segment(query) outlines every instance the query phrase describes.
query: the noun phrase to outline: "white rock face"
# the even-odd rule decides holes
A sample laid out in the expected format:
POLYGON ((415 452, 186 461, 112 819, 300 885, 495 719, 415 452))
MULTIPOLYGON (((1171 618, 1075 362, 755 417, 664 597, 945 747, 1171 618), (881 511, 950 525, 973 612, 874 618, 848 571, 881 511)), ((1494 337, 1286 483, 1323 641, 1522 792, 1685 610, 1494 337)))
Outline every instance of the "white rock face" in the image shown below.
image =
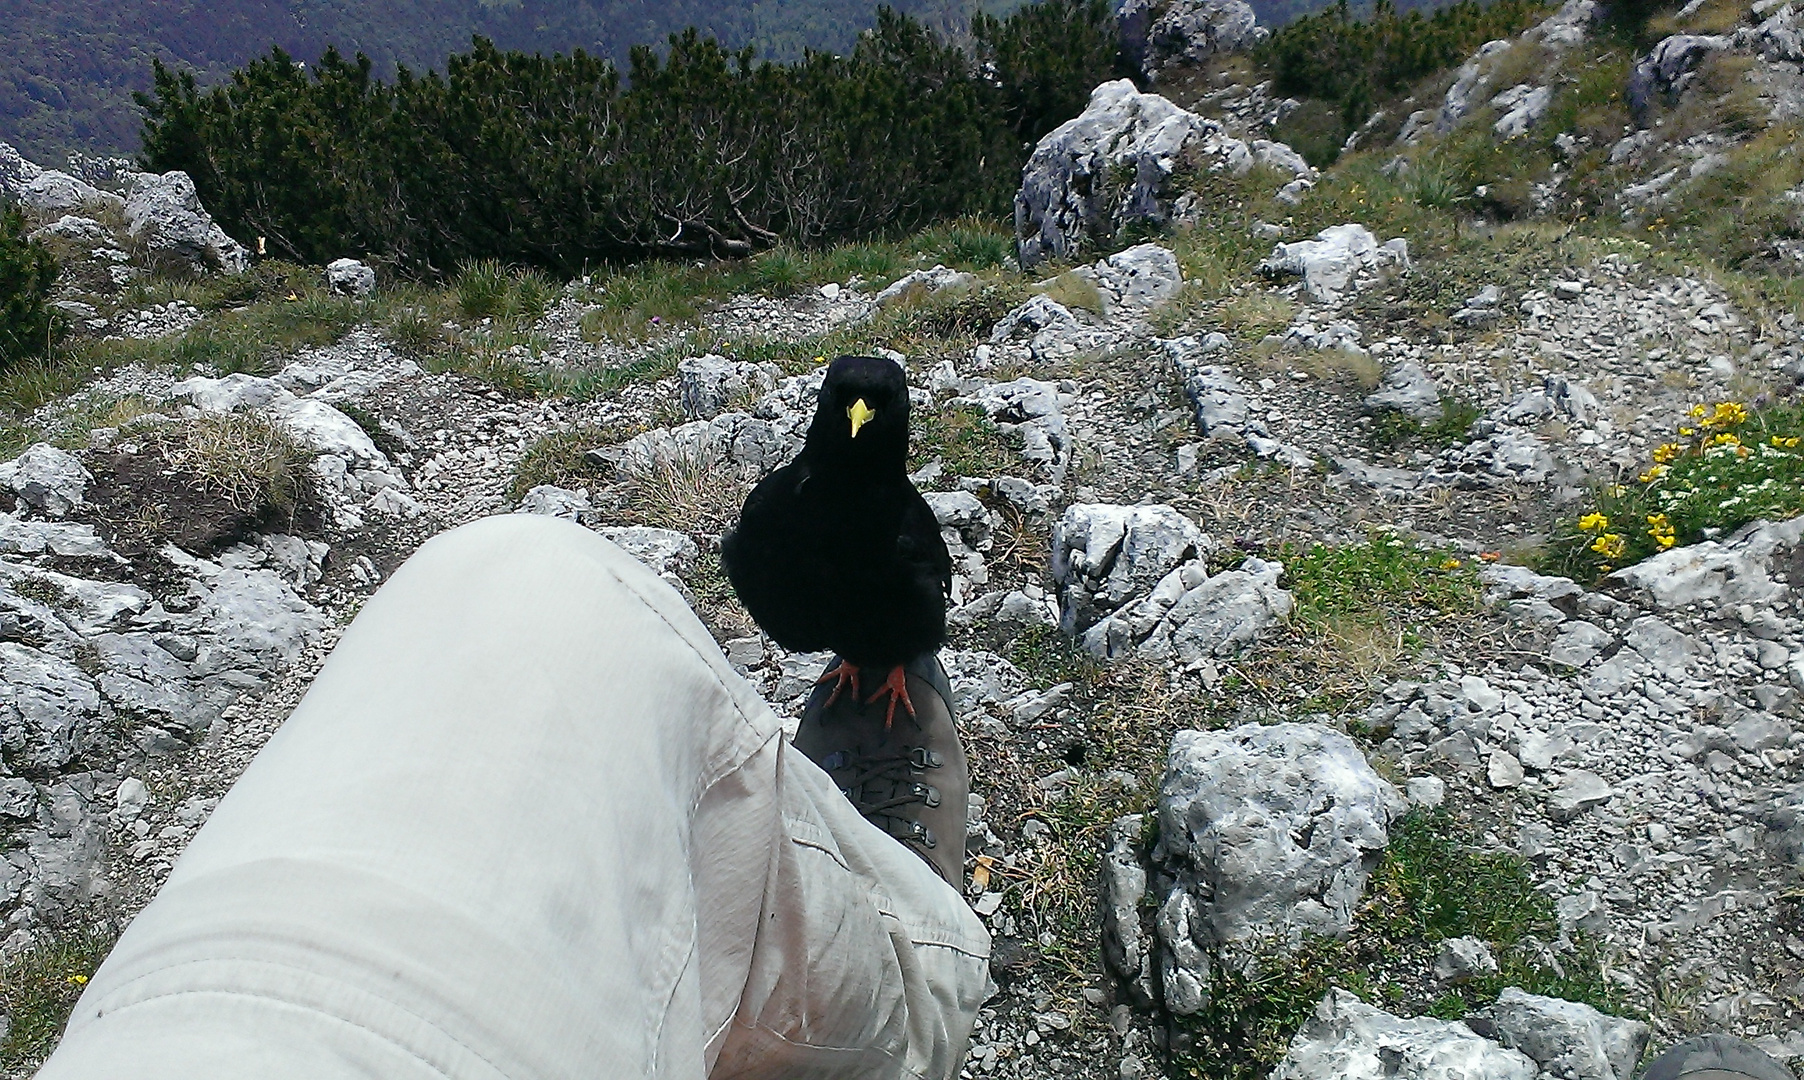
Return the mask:
POLYGON ((699 555, 697 544, 685 534, 671 530, 638 526, 599 528, 597 532, 620 547, 639 561, 660 574, 679 574, 687 571, 699 555))
POLYGON ((40 166, 26 159, 10 144, 0 141, 0 194, 16 199, 25 185, 43 172, 40 166))
POLYGON ((1162 68, 1174 64, 1197 64, 1213 56, 1248 50, 1269 36, 1269 31, 1257 25, 1255 11, 1242 0, 1127 0, 1117 13, 1126 60, 1150 79, 1155 79, 1162 68))
POLYGON ((1197 668, 1214 658, 1235 656, 1256 641, 1266 630, 1286 620, 1294 609, 1294 597, 1277 585, 1283 569, 1281 564, 1249 557, 1239 568, 1204 577, 1207 568, 1198 559, 1168 573, 1144 599, 1125 605, 1084 632, 1081 640, 1086 650, 1101 659, 1114 659, 1132 654, 1151 659, 1175 658, 1197 668))
POLYGON ((1168 505, 1128 507, 1110 504, 1079 504, 1069 506, 1052 530, 1051 573, 1059 588, 1062 605, 1062 624, 1068 633, 1080 634, 1133 597, 1145 595, 1170 572, 1205 555, 1214 545, 1187 517, 1168 505))
POLYGON ((1355 283, 1356 275, 1385 268, 1409 269, 1407 240, 1395 238, 1381 245, 1369 230, 1358 224, 1350 223, 1323 229, 1314 239, 1276 245, 1272 255, 1260 264, 1261 272, 1272 277, 1301 276, 1306 294, 1319 302, 1336 304, 1355 283))
POLYGON ((123 205, 128 234, 134 239, 144 242, 153 254, 176 259, 203 270, 217 270, 229 273, 242 272, 248 265, 248 251, 219 227, 201 204, 191 177, 179 170, 163 174, 138 174, 123 205))
POLYGON ((1628 82, 1627 93, 1631 108, 1637 117, 1644 117, 1660 95, 1674 94, 1682 90, 1701 61, 1711 53, 1731 48, 1732 39, 1724 35, 1694 35, 1683 34, 1666 37, 1637 62, 1628 82))
POLYGON ((365 263, 354 259, 342 258, 327 264, 326 271, 328 286, 331 292, 360 299, 370 296, 375 289, 376 279, 375 271, 365 263))
POLYGON ((873 299, 880 308, 911 298, 943 292, 969 291, 977 286, 979 280, 971 273, 953 270, 941 265, 936 265, 930 269, 913 271, 894 282, 879 292, 873 299))
POLYGON ((1399 411, 1419 421, 1430 422, 1440 419, 1443 411, 1440 396, 1434 383, 1420 364, 1414 361, 1405 361, 1391 367, 1386 371, 1379 389, 1364 399, 1364 405, 1371 410, 1391 409, 1399 411))
POLYGON ((17 458, 0 466, 0 480, 8 484, 19 500, 50 519, 62 518, 82 504, 87 485, 95 479, 76 457, 48 443, 36 443, 17 458))
POLYGON ((1168 1006, 1181 1015, 1198 1009, 1208 982, 1209 956, 1224 946, 1261 939, 1294 946, 1304 933, 1333 936, 1346 934, 1372 868, 1388 841, 1388 825, 1406 806, 1402 795, 1373 770, 1351 738, 1320 725, 1285 723, 1273 725, 1248 724, 1226 731, 1183 731, 1174 736, 1159 802, 1160 839, 1153 858, 1176 880, 1157 917, 1168 1006))
POLYGON ((697 419, 711 419, 720 414, 734 399, 754 399, 775 389, 775 378, 771 372, 750 363, 729 360, 715 353, 702 356, 685 358, 678 363, 678 390, 680 403, 685 415, 697 419))
POLYGON ((119 197, 102 192, 83 181, 64 172, 50 170, 41 172, 21 185, 18 196, 19 203, 27 209, 43 214, 69 214, 80 209, 109 201, 117 203, 119 197))
MULTIPOLYGON (((1132 222, 1164 224, 1172 215, 1165 183, 1183 162, 1243 175, 1260 162, 1252 146, 1226 135, 1219 123, 1198 116, 1157 95, 1141 93, 1125 78, 1097 86, 1084 112, 1043 137, 1028 161, 1014 206, 1019 261, 1026 269, 1049 258, 1068 258, 1085 247, 1105 244, 1132 222)), ((1275 165, 1299 158, 1287 147, 1271 143, 1264 160, 1275 165)))
POLYGON ((1761 521, 1750 523, 1723 542, 1705 541, 1668 550, 1611 575, 1611 579, 1625 583, 1656 608, 1670 611, 1697 603, 1726 612, 1747 605, 1752 609, 1764 609, 1789 592, 1789 586, 1772 580, 1773 557, 1794 551, 1804 539, 1804 516, 1776 524, 1761 521))
POLYGON ((555 485, 546 484, 533 487, 523 496, 515 512, 577 520, 584 513, 591 509, 591 500, 586 493, 563 488, 555 485))
POLYGON ((1402 1019, 1364 1004, 1346 990, 1335 989, 1318 1005, 1314 1016, 1298 1031, 1284 1060, 1271 1072, 1272 1080, 1535 1080, 1541 1071, 1537 1063, 1526 1055, 1479 1036, 1464 1024, 1426 1018, 1402 1019))
POLYGON ((1500 137, 1508 139, 1523 135, 1544 117, 1552 99, 1551 87, 1532 87, 1523 83, 1499 94, 1489 103, 1502 114, 1494 123, 1493 130, 1500 137))
POLYGON ((1104 302, 1104 315, 1137 314, 1149 311, 1176 297, 1183 289, 1183 277, 1176 255, 1168 248, 1149 243, 1134 246, 1075 272, 1095 285, 1104 302))
POLYGON ((1506 988, 1486 1013, 1497 1041, 1534 1059, 1547 1075, 1580 1080, 1631 1080, 1649 1040, 1649 1026, 1638 1021, 1610 1016, 1584 1004, 1531 994, 1515 987, 1506 988))

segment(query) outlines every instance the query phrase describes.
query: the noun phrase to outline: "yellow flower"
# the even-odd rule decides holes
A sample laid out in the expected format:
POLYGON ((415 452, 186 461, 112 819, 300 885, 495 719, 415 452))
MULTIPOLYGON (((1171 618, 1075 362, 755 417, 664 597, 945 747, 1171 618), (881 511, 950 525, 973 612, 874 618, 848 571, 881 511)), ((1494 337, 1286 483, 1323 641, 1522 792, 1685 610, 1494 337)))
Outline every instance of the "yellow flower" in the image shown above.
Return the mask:
POLYGON ((1671 531, 1670 518, 1664 513, 1648 514, 1646 519, 1651 528, 1657 531, 1671 531))
POLYGON ((1669 471, 1669 466, 1663 464, 1659 464, 1654 466, 1639 476, 1639 481, 1644 484, 1652 482, 1659 479, 1669 471))
POLYGON ((66 981, 71 984, 79 986, 84 985, 89 981, 88 975, 76 973, 68 976, 66 981))
POLYGON ((1600 513, 1593 512, 1582 517, 1577 524, 1582 531, 1596 531, 1606 529, 1610 523, 1608 517, 1600 513))
POLYGON ((1679 432, 1682 437, 1688 438, 1693 436, 1697 433, 1695 428, 1689 427, 1680 427, 1679 432))
POLYGON ((1662 465, 1669 463, 1679 457, 1684 452, 1684 448, 1681 444, 1666 443, 1655 448, 1652 455, 1655 462, 1662 465))
POLYGON ((1725 432, 1715 435, 1711 441, 1713 445, 1723 446, 1725 445, 1740 446, 1740 441, 1734 434, 1725 432))
POLYGON ((1654 540, 1663 550, 1671 548, 1676 542, 1676 536, 1669 534, 1660 534, 1654 536, 1654 540))
POLYGON ((1462 565, 1459 559, 1450 557, 1441 564, 1441 569, 1449 571, 1458 569, 1462 565))
POLYGON ((1746 421, 1748 417, 1746 409, 1738 403, 1727 401, 1717 403, 1706 417, 1701 406, 1694 407, 1691 415, 1703 417, 1703 426, 1708 427, 1729 427, 1746 421))
POLYGON ((1709 414, 1705 406, 1700 403, 1691 407, 1688 411, 1688 415, 1697 418, 1702 418, 1709 414))
POLYGON ((1786 449, 1795 448, 1799 445, 1800 438, 1795 436, 1791 437, 1783 437, 1775 435, 1770 438, 1771 445, 1777 448, 1782 448, 1786 449))
POLYGON ((1619 558, 1626 549, 1626 538, 1620 534, 1612 533, 1604 533, 1596 538, 1590 546, 1591 551, 1610 559, 1619 558))

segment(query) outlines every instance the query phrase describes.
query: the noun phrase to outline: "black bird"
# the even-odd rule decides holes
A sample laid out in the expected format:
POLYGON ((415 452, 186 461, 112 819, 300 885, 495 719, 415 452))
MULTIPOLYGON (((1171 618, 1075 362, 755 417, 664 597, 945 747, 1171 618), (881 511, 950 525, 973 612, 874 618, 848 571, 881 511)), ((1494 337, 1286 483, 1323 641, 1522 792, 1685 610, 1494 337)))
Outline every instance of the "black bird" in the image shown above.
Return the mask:
POLYGON ((840 356, 828 368, 804 446, 795 459, 764 478, 746 498, 738 527, 722 539, 722 563, 739 597, 753 618, 777 644, 791 651, 833 650, 842 660, 820 679, 838 678, 829 706, 849 684, 856 698, 861 669, 887 672, 882 684, 866 704, 890 694, 886 727, 892 722, 898 702, 913 716, 901 665, 945 644, 945 603, 951 587, 951 561, 934 514, 907 476, 909 396, 901 366, 883 357, 840 356))

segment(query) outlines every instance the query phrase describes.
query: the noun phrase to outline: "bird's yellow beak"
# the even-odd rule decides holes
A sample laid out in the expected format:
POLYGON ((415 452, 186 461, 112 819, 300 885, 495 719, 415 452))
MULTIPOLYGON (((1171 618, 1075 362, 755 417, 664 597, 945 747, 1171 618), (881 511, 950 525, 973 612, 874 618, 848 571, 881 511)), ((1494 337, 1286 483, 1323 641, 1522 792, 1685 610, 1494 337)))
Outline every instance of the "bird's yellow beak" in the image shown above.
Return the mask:
POLYGON ((851 424, 851 437, 856 438, 861 427, 875 416, 874 410, 870 409, 864 400, 860 397, 846 411, 851 424))

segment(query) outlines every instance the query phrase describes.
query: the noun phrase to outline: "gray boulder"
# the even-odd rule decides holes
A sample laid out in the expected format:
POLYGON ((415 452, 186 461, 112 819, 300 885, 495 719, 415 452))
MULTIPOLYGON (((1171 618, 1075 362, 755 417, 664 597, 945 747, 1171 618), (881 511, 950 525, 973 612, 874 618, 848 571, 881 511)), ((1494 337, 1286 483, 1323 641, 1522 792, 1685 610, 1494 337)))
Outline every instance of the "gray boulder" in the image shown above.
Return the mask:
POLYGON ((1052 530, 1051 573, 1060 593, 1063 629, 1078 635, 1134 597, 1147 595, 1164 577, 1184 564, 1198 559, 1212 549, 1212 542, 1187 518, 1169 505, 1128 506, 1080 503, 1069 506, 1052 530))
POLYGON ((1032 297, 1008 313, 993 326, 990 336, 992 344, 1025 342, 1032 358, 1044 362, 1102 348, 1113 339, 1109 332, 1088 322, 1069 309, 1043 294, 1032 297))
POLYGON ((1385 374, 1378 390, 1364 398, 1364 405, 1371 410, 1395 410, 1421 422, 1432 422, 1440 419, 1443 412, 1440 395, 1433 381, 1418 362, 1404 361, 1392 366, 1385 374))
POLYGON ((691 538, 684 533, 665 529, 637 526, 605 527, 595 531, 659 574, 682 574, 691 569, 699 554, 699 548, 691 538))
POLYGON ((1545 1075, 1573 1080, 1631 1080, 1649 1040, 1650 1028, 1642 1022, 1607 1015, 1585 1004, 1531 994, 1510 986, 1485 1013, 1491 1038, 1534 1059, 1545 1075))
POLYGON ((1175 254, 1170 249, 1148 243, 1132 247, 1076 271, 1078 275, 1091 282, 1103 299, 1104 316, 1144 313, 1176 297, 1183 289, 1182 272, 1175 254))
POLYGON ((1500 137, 1508 139, 1523 135, 1546 115, 1552 99, 1552 89, 1546 86, 1533 87, 1523 83, 1497 94, 1489 104, 1500 115, 1493 125, 1494 132, 1500 137))
POLYGON ((1255 10, 1243 0, 1125 0, 1118 13, 1124 59, 1149 79, 1156 79, 1161 69, 1174 64, 1198 64, 1214 56, 1246 51, 1266 39, 1270 31, 1257 25, 1255 10))
POLYGON ((95 479, 76 457, 48 443, 36 443, 11 462, 0 464, 0 481, 7 483, 19 500, 47 517, 62 518, 82 504, 87 485, 95 479))
POLYGON ((1628 586, 1643 600, 1664 611, 1696 605, 1741 615, 1744 607, 1750 620, 1788 594, 1790 586, 1774 580, 1775 559, 1793 555, 1804 541, 1804 516, 1776 524, 1764 521, 1750 523, 1722 542, 1706 541, 1670 549, 1610 575, 1610 579, 1628 586))
POLYGON ((1407 241, 1400 237, 1380 244, 1369 230, 1362 225, 1350 223, 1324 229, 1313 239, 1276 245, 1272 255, 1260 264, 1260 272, 1272 278, 1300 277, 1305 291, 1312 299, 1325 303, 1336 303, 1357 284, 1358 277, 1386 268, 1409 269, 1407 241))
POLYGON ((978 278, 971 273, 953 270, 941 265, 936 265, 930 269, 913 271, 881 290, 873 299, 881 308, 910 299, 938 293, 968 291, 978 286, 978 278))
POLYGON ((977 406, 1004 431, 1018 434, 1023 440, 1023 457, 1049 467, 1057 475, 1069 461, 1070 441, 1063 409, 1065 401, 1055 385, 1041 380, 1024 377, 1007 382, 986 384, 954 402, 977 406))
POLYGON ((137 174, 124 203, 124 213, 128 235, 144 244, 153 256, 171 259, 199 270, 215 270, 230 273, 242 272, 248 265, 248 251, 223 231, 202 206, 191 178, 183 171, 174 171, 164 174, 137 174))
POLYGON ((0 702, 0 748, 9 769, 38 776, 62 767, 103 737, 106 716, 98 689, 90 677, 70 662, 15 642, 0 642, 0 684, 8 688, 6 699, 0 702))
POLYGON ((775 380, 769 372, 753 364, 730 360, 715 353, 702 356, 685 358, 678 363, 678 385, 679 401, 685 415, 695 419, 711 420, 736 400, 754 399, 775 390, 775 380))
POLYGON ((1337 988, 1327 995, 1292 1040, 1286 1058, 1271 1072, 1271 1080, 1536 1080, 1540 1070, 1535 1060, 1480 1036, 1465 1024, 1426 1018, 1403 1019, 1364 1004, 1355 995, 1337 988))
POLYGON ((1150 659, 1174 658, 1198 668, 1212 658, 1235 656, 1262 636, 1265 631, 1287 619, 1294 608, 1294 597, 1278 586, 1282 565, 1249 557, 1240 567, 1210 576, 1200 558, 1167 573, 1145 598, 1117 609, 1082 634, 1084 649, 1102 660, 1134 655, 1150 659))
POLYGON ((1209 979, 1209 956, 1228 946, 1247 943, 1294 947, 1305 934, 1339 936, 1347 933, 1371 870, 1388 841, 1388 824, 1406 807, 1402 795, 1375 772, 1350 737, 1320 725, 1285 723, 1268 726, 1250 723, 1227 731, 1183 731, 1174 736, 1159 802, 1160 839, 1153 858, 1175 882, 1157 917, 1167 1006, 1180 1015, 1200 1009, 1209 979))
POLYGON ((1141 838, 1144 815, 1134 814, 1117 819, 1108 830, 1108 848, 1103 863, 1104 895, 1103 926, 1103 950, 1109 965, 1126 983, 1131 994, 1144 1006, 1153 1003, 1153 951, 1141 925, 1139 908, 1147 890, 1147 874, 1140 857, 1141 838))
POLYGON ((23 208, 44 215, 66 215, 83 208, 110 201, 117 205, 118 197, 98 190, 84 181, 60 171, 49 170, 40 172, 20 186, 17 198, 23 208))
POLYGON ((10 144, 0 140, 0 196, 16 200, 25 184, 34 179, 43 172, 40 166, 26 159, 10 144))
POLYGON ((326 268, 326 273, 329 290, 336 294, 362 299, 371 295, 375 289, 376 279, 375 271, 365 263, 355 259, 341 258, 329 263, 326 268))
POLYGON ((1732 47, 1732 38, 1720 35, 1694 35, 1682 34, 1670 36, 1662 40, 1644 57, 1637 61, 1628 81, 1627 94, 1630 107, 1638 122, 1645 122, 1652 107, 1664 96, 1676 95, 1688 84, 1695 69, 1709 54, 1732 47))
POLYGON ((523 497, 514 512, 578 520, 583 514, 591 509, 591 500, 585 492, 566 489, 555 485, 545 484, 532 487, 523 497))
POLYGON ((1469 936, 1445 940, 1433 966, 1433 973, 1438 983, 1445 985, 1460 985, 1482 975, 1494 974, 1500 969, 1491 951, 1483 941, 1469 936))
MULTIPOLYGON (((1043 137, 1029 158, 1015 202, 1015 221, 1019 264, 1028 269, 1046 260, 1072 257, 1085 248, 1106 245, 1134 224, 1165 225, 1172 216, 1170 178, 1182 168, 1220 168, 1242 176, 1258 164, 1253 147, 1224 133, 1222 125, 1181 108, 1161 96, 1140 93, 1126 79, 1103 83, 1094 90, 1084 112, 1043 137)), ((1267 158, 1274 163, 1288 158, 1268 150, 1267 158)))
MULTIPOLYGON (((1475 110, 1486 99, 1484 93, 1490 84, 1490 74, 1499 56, 1510 48, 1510 41, 1494 40, 1486 43, 1458 69, 1454 81, 1444 96, 1442 106, 1432 117, 1433 129, 1442 134, 1449 132, 1466 116, 1475 110)), ((1422 134, 1426 134, 1426 125, 1407 125, 1399 141, 1413 142, 1422 134)))

